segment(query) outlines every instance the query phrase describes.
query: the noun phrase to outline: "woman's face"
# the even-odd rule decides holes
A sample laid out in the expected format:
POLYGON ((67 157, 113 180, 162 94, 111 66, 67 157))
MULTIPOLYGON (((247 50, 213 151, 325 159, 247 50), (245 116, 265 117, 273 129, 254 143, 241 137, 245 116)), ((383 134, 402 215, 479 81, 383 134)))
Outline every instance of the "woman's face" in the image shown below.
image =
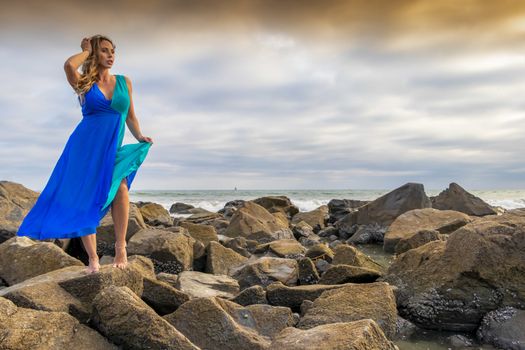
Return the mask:
POLYGON ((99 65, 106 68, 111 68, 114 62, 115 55, 115 51, 112 45, 109 41, 105 40, 102 40, 99 45, 98 58, 99 65))

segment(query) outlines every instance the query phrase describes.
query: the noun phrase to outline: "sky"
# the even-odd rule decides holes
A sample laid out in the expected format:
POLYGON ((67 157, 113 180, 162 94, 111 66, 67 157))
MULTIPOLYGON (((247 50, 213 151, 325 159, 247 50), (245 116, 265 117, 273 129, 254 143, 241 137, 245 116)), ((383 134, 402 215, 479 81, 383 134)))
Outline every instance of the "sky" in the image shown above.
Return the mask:
MULTIPOLYGON (((82 37, 98 34, 108 35, 116 44, 116 57, 111 73, 127 75, 132 81, 134 106, 143 134, 155 140, 134 181, 132 190, 221 189, 392 189, 413 181, 432 189, 442 189, 455 181, 467 189, 525 188, 524 137, 525 123, 525 1, 458 0, 422 1, 397 0, 297 1, 270 0, 200 1, 2 1, 0 15, 0 160, 0 180, 14 181, 39 191, 45 186, 69 136, 82 118, 80 106, 62 68, 67 57, 79 52, 82 37)), ((124 143, 137 142, 127 129, 124 143)))

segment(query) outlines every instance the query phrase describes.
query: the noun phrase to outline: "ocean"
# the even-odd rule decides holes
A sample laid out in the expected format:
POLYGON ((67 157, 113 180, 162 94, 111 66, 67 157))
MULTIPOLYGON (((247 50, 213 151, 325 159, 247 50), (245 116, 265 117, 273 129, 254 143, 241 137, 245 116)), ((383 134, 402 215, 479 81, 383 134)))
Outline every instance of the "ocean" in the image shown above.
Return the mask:
MULTIPOLYGON (((392 189, 384 190, 139 190, 135 191, 131 189, 129 194, 131 202, 144 201, 154 202, 163 205, 167 210, 176 202, 181 202, 215 212, 223 208, 226 202, 237 199, 250 200, 264 196, 277 195, 285 195, 302 211, 309 211, 327 203, 332 199, 373 200, 393 190, 392 189)), ((467 190, 472 194, 479 197, 491 205, 509 209, 525 207, 525 189, 515 189, 499 190, 467 190)), ((427 196, 437 196, 443 189, 431 190, 425 189, 427 196)))

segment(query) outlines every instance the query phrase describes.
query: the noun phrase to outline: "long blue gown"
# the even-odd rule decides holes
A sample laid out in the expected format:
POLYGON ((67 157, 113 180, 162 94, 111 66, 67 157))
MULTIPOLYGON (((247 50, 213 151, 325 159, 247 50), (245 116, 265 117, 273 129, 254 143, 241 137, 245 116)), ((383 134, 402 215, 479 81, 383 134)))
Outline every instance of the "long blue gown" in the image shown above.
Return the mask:
POLYGON ((122 179, 126 178, 128 189, 130 188, 137 171, 148 153, 151 143, 144 142, 122 145, 130 102, 127 84, 124 75, 116 75, 116 84, 112 99, 108 100, 95 83, 85 95, 85 101, 82 107, 82 119, 70 136, 58 161, 45 187, 19 227, 17 234, 39 240, 54 238, 73 238, 95 233, 100 221, 109 210, 122 179))

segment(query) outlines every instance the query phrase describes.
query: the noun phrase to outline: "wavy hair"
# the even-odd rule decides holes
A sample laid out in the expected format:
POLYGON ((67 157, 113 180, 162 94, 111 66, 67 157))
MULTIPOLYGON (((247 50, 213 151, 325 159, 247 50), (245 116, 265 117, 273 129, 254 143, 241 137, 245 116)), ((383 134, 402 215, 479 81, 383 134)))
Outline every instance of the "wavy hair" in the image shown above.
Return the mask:
POLYGON ((106 40, 110 42, 114 50, 116 47, 113 42, 109 37, 102 35, 96 35, 91 38, 92 51, 83 63, 81 69, 81 74, 80 78, 77 83, 75 91, 79 96, 80 100, 80 104, 84 104, 84 96, 97 81, 98 79, 98 53, 100 46, 101 41, 106 40))

